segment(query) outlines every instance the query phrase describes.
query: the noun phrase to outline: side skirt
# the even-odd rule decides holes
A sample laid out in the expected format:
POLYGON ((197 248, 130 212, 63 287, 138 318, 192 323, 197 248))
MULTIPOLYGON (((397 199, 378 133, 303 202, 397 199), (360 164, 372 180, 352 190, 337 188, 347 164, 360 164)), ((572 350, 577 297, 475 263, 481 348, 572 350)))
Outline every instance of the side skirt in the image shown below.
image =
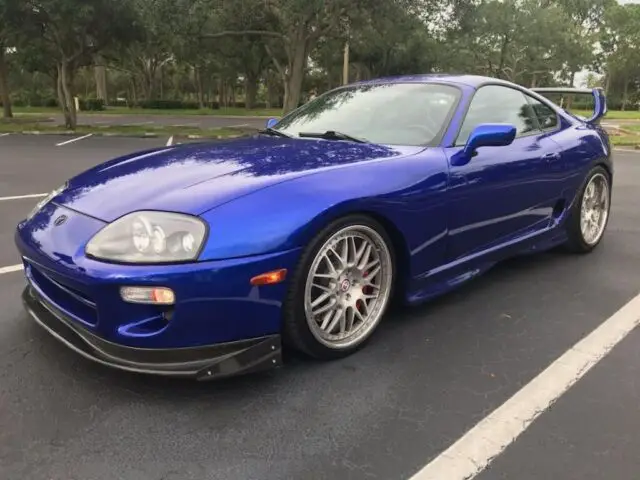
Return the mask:
POLYGON ((564 243, 567 238, 563 228, 563 218, 559 218, 547 229, 531 233, 480 252, 459 259, 431 270, 411 280, 411 288, 406 292, 405 303, 411 305, 420 304, 451 291, 486 272, 501 261, 521 255, 528 255, 547 251, 564 243))

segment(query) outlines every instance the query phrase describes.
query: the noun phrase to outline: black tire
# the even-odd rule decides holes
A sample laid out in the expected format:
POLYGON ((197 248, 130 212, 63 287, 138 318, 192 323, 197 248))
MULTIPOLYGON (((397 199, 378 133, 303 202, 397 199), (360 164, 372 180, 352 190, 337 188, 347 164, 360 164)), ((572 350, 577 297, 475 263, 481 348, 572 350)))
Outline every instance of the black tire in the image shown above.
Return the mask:
POLYGON ((332 360, 341 358, 351 355, 363 347, 369 340, 383 319, 392 297, 396 273, 396 262, 393 244, 383 226, 374 219, 365 215, 357 214, 343 217, 332 222, 320 231, 305 248, 291 278, 287 297, 283 306, 283 340, 285 345, 318 360, 332 360), (346 227, 359 225, 373 229, 383 240, 390 254, 391 266, 391 286, 388 299, 376 325, 359 343, 349 347, 337 349, 330 348, 319 341, 310 330, 305 313, 305 290, 307 277, 315 259, 323 245, 338 232, 346 227))
POLYGON ((579 194, 571 208, 565 227, 568 239, 565 245, 565 250, 577 254, 584 254, 593 251, 600 243, 604 236, 610 215, 611 201, 611 177, 608 171, 602 166, 595 166, 587 175, 580 189, 579 194), (609 196, 607 204, 607 216, 602 233, 595 243, 590 244, 585 241, 580 225, 582 204, 585 191, 589 183, 594 177, 600 175, 606 179, 609 196))

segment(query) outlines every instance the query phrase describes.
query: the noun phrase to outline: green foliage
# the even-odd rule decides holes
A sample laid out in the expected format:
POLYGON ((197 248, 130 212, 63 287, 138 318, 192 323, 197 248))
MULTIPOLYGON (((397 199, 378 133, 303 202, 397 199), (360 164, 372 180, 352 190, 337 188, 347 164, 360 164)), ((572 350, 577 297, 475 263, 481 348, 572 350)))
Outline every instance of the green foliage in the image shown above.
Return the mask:
POLYGON ((79 103, 81 111, 105 111, 105 104, 104 100, 100 99, 90 98, 91 99, 80 100, 79 103))
POLYGON ((640 99, 640 5, 634 4, 616 5, 606 11, 600 38, 602 51, 600 57, 606 72, 606 82, 605 86, 610 92, 610 104, 615 108, 620 108, 624 110, 631 105, 637 105, 640 99))
POLYGON ((137 103, 134 107, 146 109, 163 110, 178 110, 183 109, 187 110, 192 109, 198 109, 199 107, 198 102, 192 102, 177 100, 144 100, 137 103))
POLYGON ((163 0, 0 0, 0 44, 15 46, 4 62, 13 101, 21 105, 41 105, 56 98, 71 123, 75 122, 72 96, 80 96, 87 108, 105 108, 89 99, 106 95, 108 106, 142 107, 157 110, 202 110, 206 108, 283 106, 286 111, 306 101, 308 91, 319 92, 342 84, 344 48, 349 45, 349 80, 359 80, 381 76, 431 72, 474 73, 508 79, 527 86, 570 85, 585 68, 605 76, 589 78, 590 86, 599 83, 608 89, 610 105, 628 108, 640 100, 640 5, 620 5, 614 0, 163 0), (96 66, 106 66, 106 92, 97 92, 98 78, 96 66))

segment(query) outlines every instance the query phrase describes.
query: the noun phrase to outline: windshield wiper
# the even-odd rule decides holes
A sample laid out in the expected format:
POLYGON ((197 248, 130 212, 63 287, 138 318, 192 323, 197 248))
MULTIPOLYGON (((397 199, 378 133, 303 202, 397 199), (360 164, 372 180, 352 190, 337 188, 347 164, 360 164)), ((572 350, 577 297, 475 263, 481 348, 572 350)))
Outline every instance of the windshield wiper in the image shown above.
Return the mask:
POLYGON ((369 141, 346 134, 338 131, 329 130, 322 133, 314 132, 300 132, 297 136, 302 137, 318 138, 330 140, 346 140, 355 142, 360 143, 370 143, 369 141))
POLYGON ((277 136, 287 138, 291 138, 291 135, 289 135, 285 133, 275 129, 271 127, 267 127, 267 128, 258 131, 258 133, 263 134, 268 134, 273 136, 277 136))

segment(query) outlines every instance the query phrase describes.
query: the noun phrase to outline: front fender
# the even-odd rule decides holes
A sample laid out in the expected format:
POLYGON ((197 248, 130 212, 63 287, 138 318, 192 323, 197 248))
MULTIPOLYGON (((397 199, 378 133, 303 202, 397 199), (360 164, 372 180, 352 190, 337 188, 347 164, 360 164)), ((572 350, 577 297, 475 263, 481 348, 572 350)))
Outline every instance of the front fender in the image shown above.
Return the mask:
POLYGON ((210 225, 209 239, 199 258, 203 261, 263 254, 305 246, 321 228, 335 218, 354 212, 370 212, 386 219, 402 234, 408 251, 412 251, 428 239, 438 237, 446 228, 446 215, 443 195, 448 185, 448 168, 445 156, 441 149, 429 149, 420 154, 405 158, 375 161, 328 170, 291 180, 257 191, 205 212, 202 216, 210 225))

